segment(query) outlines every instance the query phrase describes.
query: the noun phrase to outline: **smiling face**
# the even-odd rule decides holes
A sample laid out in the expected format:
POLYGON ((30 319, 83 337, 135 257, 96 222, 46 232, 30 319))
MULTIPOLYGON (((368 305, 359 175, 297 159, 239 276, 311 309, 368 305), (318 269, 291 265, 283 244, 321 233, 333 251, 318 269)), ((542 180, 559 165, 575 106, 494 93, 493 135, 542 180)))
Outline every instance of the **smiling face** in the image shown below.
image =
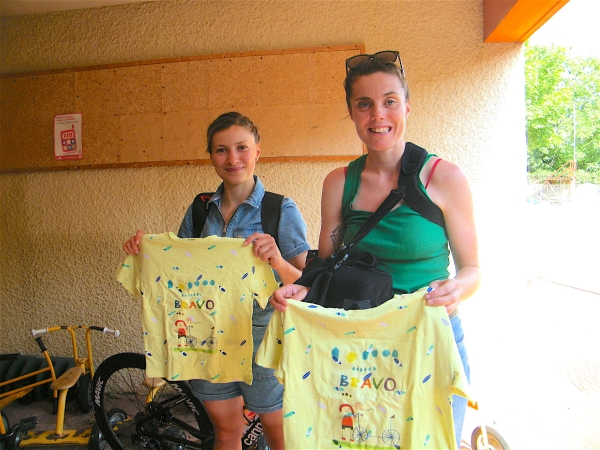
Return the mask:
POLYGON ((365 144, 369 150, 380 151, 395 148, 404 148, 404 135, 406 120, 410 112, 410 103, 406 98, 406 94, 400 79, 393 74, 382 72, 377 72, 361 76, 356 79, 352 85, 352 92, 349 99, 350 108, 349 112, 354 123, 359 137, 365 144))
POLYGON ((238 125, 234 125, 226 129, 217 132, 213 135, 211 149, 210 158, 217 174, 226 184, 235 185, 247 183, 254 183, 253 177, 256 161, 260 153, 260 146, 256 141, 254 136, 247 128, 238 125))

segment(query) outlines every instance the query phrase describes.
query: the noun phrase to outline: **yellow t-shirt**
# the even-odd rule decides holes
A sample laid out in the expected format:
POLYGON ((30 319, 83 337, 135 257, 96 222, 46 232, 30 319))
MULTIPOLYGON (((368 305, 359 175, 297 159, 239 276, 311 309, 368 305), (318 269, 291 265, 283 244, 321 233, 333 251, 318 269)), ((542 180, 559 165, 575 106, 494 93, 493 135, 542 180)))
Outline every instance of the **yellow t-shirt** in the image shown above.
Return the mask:
POLYGON ((155 235, 145 235, 141 238, 139 255, 129 255, 118 271, 117 278, 129 292, 142 301, 142 319, 147 375, 151 377, 164 377, 171 380, 203 379, 216 383, 240 381, 252 384, 252 315, 254 299, 264 308, 271 294, 278 286, 270 266, 254 256, 251 246, 243 246, 244 239, 224 238, 214 236, 198 239, 180 239, 171 232, 155 235))
POLYGON ((285 448, 300 449, 316 449, 352 443, 351 448, 403 448, 456 449, 450 397, 455 393, 465 397, 468 386, 447 313, 444 307, 427 307, 423 301, 424 289, 414 293, 395 297, 379 307, 367 310, 346 311, 339 309, 327 309, 311 304, 291 300, 285 313, 274 312, 256 358, 257 364, 276 369, 275 374, 285 386, 283 405, 285 448))

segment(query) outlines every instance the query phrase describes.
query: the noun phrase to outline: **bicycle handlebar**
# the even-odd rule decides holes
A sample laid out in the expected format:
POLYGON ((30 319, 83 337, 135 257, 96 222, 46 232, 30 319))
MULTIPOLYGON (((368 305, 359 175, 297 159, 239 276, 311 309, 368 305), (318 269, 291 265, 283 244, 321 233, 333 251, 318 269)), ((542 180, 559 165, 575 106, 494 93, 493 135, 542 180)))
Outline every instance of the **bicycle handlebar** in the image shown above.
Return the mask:
POLYGON ((32 336, 34 337, 48 332, 55 331, 62 329, 77 328, 88 328, 94 330, 103 332, 105 334, 111 334, 115 337, 120 337, 120 331, 107 328, 108 327, 88 326, 90 327, 82 326, 75 326, 71 327, 67 326, 58 326, 56 327, 49 327, 41 329, 33 329, 31 332, 32 336))
POLYGON ((115 330, 104 327, 105 328, 92 326, 90 328, 98 331, 102 331, 105 334, 111 334, 115 337, 119 337, 120 336, 120 332, 119 330, 115 330))
POLYGON ((46 333, 49 330, 46 328, 42 329, 35 330, 35 329, 31 331, 33 337, 34 337, 40 334, 46 333))

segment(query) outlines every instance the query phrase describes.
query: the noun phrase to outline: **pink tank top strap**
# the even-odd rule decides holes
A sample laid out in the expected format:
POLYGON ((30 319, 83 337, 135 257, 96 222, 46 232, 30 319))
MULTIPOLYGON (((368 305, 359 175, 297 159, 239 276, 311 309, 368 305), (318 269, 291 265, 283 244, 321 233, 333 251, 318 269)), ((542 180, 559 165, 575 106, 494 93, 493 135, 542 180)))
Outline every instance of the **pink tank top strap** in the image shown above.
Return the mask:
POLYGON ((427 189, 429 183, 433 175, 437 165, 441 160, 441 158, 438 158, 433 164, 430 171, 428 178, 425 185, 425 189, 427 189))

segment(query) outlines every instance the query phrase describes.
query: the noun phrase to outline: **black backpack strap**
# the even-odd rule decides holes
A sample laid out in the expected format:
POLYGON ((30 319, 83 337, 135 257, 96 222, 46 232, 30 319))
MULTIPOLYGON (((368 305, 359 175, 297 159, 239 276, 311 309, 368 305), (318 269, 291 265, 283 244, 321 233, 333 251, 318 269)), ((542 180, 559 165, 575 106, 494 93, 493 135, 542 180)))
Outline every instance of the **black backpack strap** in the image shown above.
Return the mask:
POLYGON ((409 207, 430 221, 437 224, 445 229, 445 223, 442 210, 436 204, 419 189, 418 184, 421 169, 424 165, 427 154, 426 150, 410 142, 407 142, 402 160, 401 170, 398 182, 399 190, 403 185, 404 189, 404 201, 409 207))
POLYGON ((194 200, 192 206, 192 214, 193 236, 195 238, 199 238, 200 236, 208 215, 208 202, 214 193, 215 192, 205 192, 197 195, 194 200))
MULTIPOLYGON (((282 195, 266 191, 262 201, 261 217, 261 221, 264 232, 273 236, 279 248, 278 232, 278 228, 281 215, 281 208, 283 199, 282 195)), ((209 200, 214 194, 214 192, 205 192, 197 195, 194 200, 192 206, 193 237, 198 238, 200 237, 208 215, 209 200)))
POLYGON ((261 219, 263 231, 273 237, 279 249, 278 229, 281 215, 282 203, 284 196, 276 193, 266 191, 262 200, 261 219))

